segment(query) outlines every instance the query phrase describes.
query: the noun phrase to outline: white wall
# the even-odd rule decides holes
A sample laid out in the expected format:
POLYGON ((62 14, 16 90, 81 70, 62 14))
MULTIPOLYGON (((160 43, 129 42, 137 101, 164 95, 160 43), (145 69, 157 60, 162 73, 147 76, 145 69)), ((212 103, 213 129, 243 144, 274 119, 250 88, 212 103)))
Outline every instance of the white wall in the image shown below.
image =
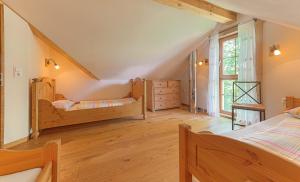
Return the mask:
POLYGON ((4 5, 4 51, 5 73, 4 71, 5 84, 4 99, 5 97, 4 112, 4 144, 9 143, 28 136, 29 132, 30 119, 29 102, 30 104, 29 95, 30 79, 42 76, 48 76, 57 79, 57 91, 64 94, 69 98, 74 100, 100 98, 113 98, 125 96, 128 94, 130 88, 127 80, 105 80, 97 81, 92 79, 79 69, 67 59, 55 51, 44 42, 34 36, 28 24, 21 18, 4 5), (53 58, 61 66, 61 70, 55 70, 53 66, 45 67, 45 58, 53 58), (19 77, 15 77, 13 72, 14 68, 18 68, 23 74, 19 77))
POLYGON ((5 6, 4 9, 4 18, 5 22, 4 29, 4 49, 5 55, 4 59, 5 63, 5 91, 4 95, 5 99, 4 114, 4 143, 9 143, 28 136, 29 132, 29 120, 30 116, 29 105, 29 94, 30 79, 42 76, 48 76, 57 80, 57 92, 65 94, 69 98, 74 100, 89 99, 98 99, 103 98, 107 99, 112 98, 117 98, 125 96, 129 93, 130 87, 128 83, 129 80, 105 80, 97 81, 92 79, 78 68, 71 62, 50 47, 44 42, 34 36, 31 30, 26 22, 12 11, 5 6), (53 58, 61 66, 61 70, 55 70, 53 66, 45 67, 45 58, 53 58), (22 72, 22 76, 16 78, 13 73, 14 67, 18 68, 22 72))
POLYGON ((91 78, 65 57, 61 55, 52 49, 50 49, 50 57, 54 59, 60 66, 59 70, 54 69, 53 65, 46 68, 47 72, 45 75, 46 76, 56 79, 56 84, 57 92, 65 95, 69 99, 76 101, 82 100, 103 99, 109 99, 118 98, 122 97, 127 96, 130 91, 130 87, 129 80, 126 79, 122 80, 96 80, 91 78))
MULTIPOLYGON (((107 99, 119 98, 122 97, 127 96, 130 90, 129 79, 132 79, 124 75, 124 79, 102 79, 99 81, 92 79, 79 69, 71 62, 66 58, 55 51, 51 49, 49 55, 61 66, 61 70, 56 70, 51 66, 47 67, 45 75, 56 79, 57 83, 57 92, 65 95, 69 99, 77 101, 82 100, 107 99)), ((177 48, 179 52, 174 57, 170 58, 163 58, 167 60, 160 65, 157 65, 155 69, 151 71, 151 74, 146 76, 144 74, 140 74, 134 73, 134 69, 130 71, 137 75, 136 76, 148 79, 182 79, 183 81, 182 92, 188 92, 188 56, 190 52, 203 43, 202 37, 195 40, 190 43, 183 44, 177 48)), ((186 94, 182 94, 183 96, 183 103, 187 102, 188 105, 188 97, 186 97, 186 94)))
MULTIPOLYGON (((207 109, 208 86, 209 72, 209 68, 208 64, 200 66, 197 66, 197 107, 199 107, 203 109, 207 109)), ((252 19, 252 17, 247 16, 239 14, 236 22, 233 22, 225 24, 218 24, 212 32, 216 33, 226 29, 234 26, 240 23, 246 22, 252 19)), ((206 59, 209 59, 209 39, 204 37, 203 36, 203 40, 201 44, 197 47, 198 53, 198 61, 206 59)), ((181 97, 184 98, 188 98, 188 95, 185 95, 181 97)), ((188 91, 187 93, 182 93, 184 94, 188 94, 188 91)))
MULTIPOLYGON (((130 88, 129 81, 130 77, 128 75, 134 75, 150 79, 172 79, 182 73, 188 80, 188 75, 186 70, 182 69, 188 62, 186 61, 189 53, 201 44, 202 39, 201 34, 204 32, 199 28, 199 34, 190 39, 178 42, 178 45, 167 51, 172 52, 173 56, 162 56, 158 58, 164 62, 148 64, 148 67, 139 67, 140 71, 135 73, 136 66, 132 64, 130 69, 124 68, 126 72, 119 73, 112 69, 108 70, 113 74, 117 75, 116 78, 107 79, 103 79, 99 81, 92 79, 78 68, 73 63, 50 47, 44 42, 34 36, 26 22, 5 6, 5 28, 4 32, 5 36, 5 99, 4 138, 6 144, 28 136, 29 132, 29 119, 30 115, 29 110, 29 84, 31 79, 42 76, 46 76, 57 79, 57 92, 63 94, 68 98, 76 101, 81 100, 119 98, 128 95, 130 88), (45 58, 53 58, 62 68, 56 71, 53 66, 45 67, 45 58), (14 66, 23 72, 21 77, 14 77, 13 72, 14 66)), ((188 85, 182 88, 188 93, 188 85)), ((212 27, 215 23, 209 23, 212 27)), ((102 65, 101 62, 96 64, 102 65)), ((188 97, 186 99, 188 103, 188 97)))
POLYGON ((8 8, 4 5, 4 71, 5 69, 4 76, 5 85, 4 96, 4 143, 8 143, 28 136, 29 128, 29 82, 30 78, 39 75, 43 72, 43 67, 40 61, 46 54, 42 47, 44 46, 33 36, 28 25, 24 21, 8 8), (15 77, 13 71, 15 67, 23 73, 20 77, 15 77))
POLYGON ((187 105, 189 105, 189 81, 190 77, 189 72, 189 51, 183 60, 180 69, 172 79, 176 80, 180 80, 181 84, 181 92, 180 90, 181 98, 181 103, 187 105))
POLYGON ((153 78, 160 74, 159 78, 165 78, 172 73, 176 67, 175 58, 190 45, 200 38, 208 31, 214 28, 215 22, 196 13, 166 6, 151 0, 112 0, 106 1, 90 0, 83 5, 82 1, 66 0, 63 1, 59 0, 43 1, 31 0, 22 1, 16 0, 5 0, 6 3, 48 37, 72 57, 98 77, 103 80, 128 80, 137 76, 153 78), (165 68, 161 71, 161 67, 165 68))
MULTIPOLYGON (((209 47, 208 38, 208 33, 207 33, 199 39, 194 42, 194 43, 190 45, 191 46, 184 51, 183 51, 178 55, 176 60, 174 60, 178 65, 174 72, 173 76, 169 77, 172 79, 179 80, 181 81, 181 102, 186 105, 189 105, 189 81, 190 77, 189 72, 189 56, 192 51, 196 49, 197 49, 197 51, 198 61, 203 60, 208 58, 208 51, 209 47)), ((207 82, 206 78, 208 77, 208 69, 207 65, 204 65, 200 67, 198 66, 196 67, 197 75, 197 89, 202 91, 197 93, 197 106, 205 109, 206 107, 206 98, 203 98, 206 96, 207 92, 207 88, 206 84, 207 82)))
MULTIPOLYGON (((209 72, 209 68, 208 64, 204 64, 201 66, 197 65, 197 107, 199 107, 203 109, 207 109, 208 83, 209 72)), ((207 39, 198 49, 198 60, 204 60, 209 58, 209 40, 207 39)))
POLYGON ((300 48, 299 44, 300 40, 300 31, 275 24, 267 22, 264 23, 263 44, 263 93, 264 101, 266 105, 267 109, 267 118, 278 114, 282 112, 283 108, 282 99, 286 96, 291 96, 300 97, 300 68, 300 48), (279 57, 269 55, 269 48, 275 44, 279 44, 281 48, 282 53, 279 57))
MULTIPOLYGON (((267 110, 266 114, 268 118, 274 116, 283 112, 283 105, 282 100, 287 96, 291 96, 300 97, 300 87, 299 83, 300 75, 300 49, 299 45, 300 39, 300 30, 293 29, 269 22, 263 22, 263 35, 262 42, 263 46, 262 50, 263 54, 262 77, 263 100, 267 110), (283 54, 277 57, 269 55, 269 48, 275 44, 279 44, 283 54)), ((206 108, 207 104, 208 80, 208 66, 198 66, 197 73, 198 103, 198 107, 206 108)), ((208 58, 209 50, 209 43, 206 42, 197 48, 198 52, 199 60, 203 57, 208 58)), ((182 98, 188 98, 188 95, 182 98)))

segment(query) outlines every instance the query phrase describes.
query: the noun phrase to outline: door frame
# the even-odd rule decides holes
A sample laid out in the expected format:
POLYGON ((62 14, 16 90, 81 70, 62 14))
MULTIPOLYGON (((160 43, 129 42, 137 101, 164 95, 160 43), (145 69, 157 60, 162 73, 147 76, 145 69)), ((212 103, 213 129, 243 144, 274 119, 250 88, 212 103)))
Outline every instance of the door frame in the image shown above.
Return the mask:
POLYGON ((0 148, 3 148, 4 146, 4 6, 0 1, 0 148))

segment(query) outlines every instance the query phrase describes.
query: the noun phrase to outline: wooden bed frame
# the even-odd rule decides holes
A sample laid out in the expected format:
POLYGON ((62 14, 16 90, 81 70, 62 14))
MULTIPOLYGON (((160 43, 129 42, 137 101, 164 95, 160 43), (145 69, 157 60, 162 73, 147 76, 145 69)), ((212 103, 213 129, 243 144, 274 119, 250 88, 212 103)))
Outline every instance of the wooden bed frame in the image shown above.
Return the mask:
POLYGON ((0 150, 0 176, 7 175, 19 172, 36 168, 42 168, 42 170, 38 177, 37 182, 59 182, 59 161, 60 145, 60 141, 52 141, 45 145, 44 147, 31 150, 20 151, 10 150, 0 150))
MULTIPOLYGON (((300 165, 289 161, 289 160, 250 144, 239 141, 228 137, 216 135, 210 132, 195 133, 191 131, 191 127, 187 125, 179 125, 179 143, 180 175, 180 182, 192 182, 192 176, 196 177, 200 182, 248 182, 252 181, 263 182, 295 182, 300 180, 300 165)), ((286 109, 291 109, 300 106, 300 99, 292 97, 286 97, 286 109)))
POLYGON ((300 98, 296 98, 291 96, 287 96, 285 102, 285 110, 289 110, 297 107, 300 107, 300 98))
POLYGON ((86 109, 70 111, 66 111, 63 109, 59 109, 55 108, 52 104, 53 101, 61 99, 64 99, 64 95, 56 93, 55 85, 55 81, 56 80, 44 77, 43 78, 33 79, 32 85, 31 90, 32 88, 32 112, 31 116, 32 124, 32 138, 36 139, 39 135, 40 130, 56 127, 99 121, 139 115, 143 116, 143 119, 146 119, 146 87, 145 80, 138 78, 130 80, 132 88, 130 93, 130 97, 134 98, 136 101, 132 103, 121 106, 109 107, 104 108, 86 109))

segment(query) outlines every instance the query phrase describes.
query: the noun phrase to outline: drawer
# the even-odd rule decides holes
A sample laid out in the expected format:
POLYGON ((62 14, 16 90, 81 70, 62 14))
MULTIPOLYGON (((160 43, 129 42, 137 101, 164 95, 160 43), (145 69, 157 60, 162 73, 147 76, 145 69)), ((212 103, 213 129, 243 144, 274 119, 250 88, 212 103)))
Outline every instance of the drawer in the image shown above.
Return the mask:
POLYGON ((161 102, 163 101, 159 102, 155 102, 155 110, 164 109, 166 109, 166 102, 161 102))
POLYGON ((180 90, 179 91, 179 87, 176 87, 172 88, 155 88, 154 90, 154 94, 156 95, 171 94, 178 94, 180 90))
POLYGON ((168 86, 168 82, 166 81, 153 81, 153 87, 156 88, 164 88, 168 86))
POLYGON ((156 110, 163 109, 168 109, 173 108, 180 107, 180 102, 178 101, 173 102, 175 101, 162 101, 160 102, 156 102, 155 104, 155 108, 156 110))
POLYGON ((155 102, 164 101, 174 101, 178 100, 179 102, 180 98, 179 94, 167 94, 165 95, 155 95, 155 102))
POLYGON ((168 87, 180 87, 180 81, 174 81, 176 80, 172 81, 168 81, 168 87))

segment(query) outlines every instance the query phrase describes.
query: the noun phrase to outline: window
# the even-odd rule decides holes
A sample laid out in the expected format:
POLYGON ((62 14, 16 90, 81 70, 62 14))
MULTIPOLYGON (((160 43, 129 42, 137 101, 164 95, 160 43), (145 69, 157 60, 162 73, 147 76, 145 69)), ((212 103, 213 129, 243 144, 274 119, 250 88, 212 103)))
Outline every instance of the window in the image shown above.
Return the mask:
POLYGON ((220 110, 222 114, 230 115, 231 113, 231 109, 233 97, 233 82, 237 80, 238 78, 238 69, 239 71, 238 65, 239 47, 238 39, 237 38, 237 34, 220 39, 220 58, 221 62, 220 69, 220 110))

